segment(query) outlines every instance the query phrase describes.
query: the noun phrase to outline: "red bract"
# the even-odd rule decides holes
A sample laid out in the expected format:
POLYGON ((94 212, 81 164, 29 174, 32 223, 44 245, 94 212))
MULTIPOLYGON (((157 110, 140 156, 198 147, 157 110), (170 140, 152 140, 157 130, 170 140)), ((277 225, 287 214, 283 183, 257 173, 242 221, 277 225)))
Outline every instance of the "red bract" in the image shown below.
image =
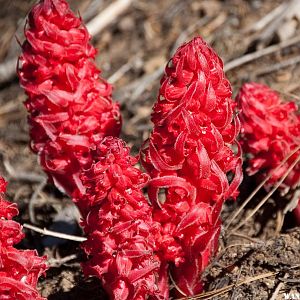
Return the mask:
MULTIPOLYGON (((244 152, 249 154, 249 166, 247 170, 248 174, 252 175, 256 174, 259 180, 263 179, 271 173, 273 173, 269 181, 264 185, 268 191, 277 181, 281 179, 291 165, 297 158, 300 154, 300 150, 293 155, 279 168, 275 170, 288 155, 300 145, 300 115, 297 114, 297 105, 293 102, 283 102, 278 93, 263 84, 253 83, 247 83, 242 86, 237 96, 241 111, 242 131, 242 145, 244 152)), ((298 163, 289 174, 279 189, 285 192, 290 189, 295 190, 300 184, 300 163, 298 163)), ((299 214, 299 206, 295 213, 299 214)))
POLYGON ((111 94, 112 88, 106 81, 99 76, 100 71, 96 66, 94 60, 97 51, 90 43, 90 36, 80 19, 73 14, 65 0, 43 0, 33 7, 28 18, 28 25, 25 31, 26 40, 22 47, 23 52, 20 58, 22 65, 19 70, 20 83, 28 95, 25 105, 30 114, 29 119, 32 150, 39 154, 40 162, 43 168, 56 185, 71 194, 75 188, 81 188, 78 178, 79 170, 88 166, 91 162, 89 151, 93 144, 104 136, 110 135, 119 136, 121 120, 118 104, 112 103, 111 94))
POLYGON ((80 208, 83 215, 82 225, 87 236, 87 240, 82 246, 88 257, 88 261, 82 265, 86 275, 94 275, 100 278, 104 287, 110 295, 111 299, 122 300, 161 299, 168 299, 168 288, 166 264, 161 262, 160 258, 155 252, 159 250, 159 244, 161 240, 161 226, 152 220, 151 208, 141 190, 149 178, 133 165, 138 161, 129 155, 129 150, 122 141, 116 138, 108 137, 98 143, 95 149, 90 151, 94 161, 89 169, 83 170, 80 177, 86 192, 82 194, 78 193, 74 200, 80 208))
MULTIPOLYGON (((10 219, 19 213, 16 204, 10 203, 4 200, 2 195, 0 195, 0 299, 7 300, 40 300, 45 299, 41 297, 36 289, 37 282, 40 275, 44 273, 47 268, 45 262, 45 257, 38 257, 36 251, 30 250, 19 250, 14 248, 13 245, 19 243, 24 236, 21 230, 21 225, 10 219)), ((0 178, 0 193, 4 193, 6 188, 6 184, 3 178, 0 178)))
POLYGON ((237 196, 237 189, 242 179, 240 151, 236 138, 240 128, 238 119, 234 112, 235 105, 231 98, 232 91, 229 83, 224 74, 222 61, 217 55, 201 38, 197 37, 179 48, 166 67, 158 97, 153 110, 152 119, 154 128, 146 147, 143 151, 142 163, 152 178, 148 188, 149 197, 154 206, 154 218, 162 224, 165 233, 174 238, 178 248, 173 257, 167 256, 174 261, 176 266, 172 269, 172 275, 180 289, 189 296, 201 292, 202 288, 200 277, 202 272, 209 262, 216 250, 220 229, 219 213, 225 199, 237 196), (237 155, 232 149, 235 144, 237 155), (159 191, 163 197, 159 199, 159 191))

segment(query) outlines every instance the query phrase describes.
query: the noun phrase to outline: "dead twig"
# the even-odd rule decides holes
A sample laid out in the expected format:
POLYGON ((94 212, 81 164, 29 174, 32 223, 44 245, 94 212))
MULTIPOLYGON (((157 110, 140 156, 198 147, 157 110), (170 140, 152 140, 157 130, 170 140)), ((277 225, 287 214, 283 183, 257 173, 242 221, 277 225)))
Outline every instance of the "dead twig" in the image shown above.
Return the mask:
POLYGON ((49 230, 45 228, 41 228, 25 223, 24 222, 23 227, 31 230, 42 234, 45 235, 68 240, 79 242, 83 242, 87 240, 87 238, 83 237, 76 236, 62 233, 49 230))
POLYGON ((110 83, 113 84, 122 78, 127 72, 133 68, 140 68, 143 64, 143 60, 142 62, 141 58, 137 55, 129 59, 129 61, 124 64, 114 73, 106 80, 110 83))
POLYGON ((300 281, 299 277, 298 279, 289 278, 291 279, 281 278, 279 278, 279 280, 280 280, 287 283, 294 283, 292 284, 297 283, 299 283, 300 281))
POLYGON ((139 79, 132 84, 135 88, 133 89, 134 91, 131 96, 130 98, 130 102, 133 102, 137 100, 145 91, 148 87, 162 75, 164 70, 164 66, 161 66, 152 73, 150 74, 145 75, 140 79, 139 79))
POLYGON ((254 78, 256 75, 256 77, 278 71, 281 69, 288 67, 292 65, 296 65, 296 64, 300 63, 300 56, 296 56, 296 57, 291 58, 281 62, 275 64, 259 70, 258 71, 254 73, 254 78))
POLYGON ((125 75, 132 67, 132 59, 125 64, 120 67, 115 73, 110 76, 107 80, 110 84, 114 84, 115 83, 125 75))
POLYGON ((244 31, 247 33, 248 32, 254 32, 262 30, 265 27, 273 20, 283 12, 289 4, 290 3, 285 2, 278 6, 260 19, 261 20, 256 21, 251 27, 244 31))
POLYGON ((297 36, 293 38, 282 42, 278 44, 270 46, 252 53, 247 54, 243 56, 233 60, 226 63, 224 68, 225 72, 227 72, 240 66, 267 55, 270 54, 274 53, 283 49, 291 46, 296 44, 300 42, 300 36, 297 36))
POLYGON ((103 29, 116 20, 117 20, 118 16, 123 13, 129 8, 133 1, 134 0, 117 0, 111 4, 100 13, 87 24, 86 26, 89 32, 92 36, 94 36, 100 33, 103 29))
POLYGON ((299 4, 299 0, 290 0, 287 4, 285 8, 282 10, 280 14, 275 17, 269 25, 270 26, 266 27, 260 35, 259 38, 260 43, 258 44, 262 46, 266 44, 271 40, 274 35, 274 34, 283 22, 285 18, 289 15, 294 11, 298 9, 299 4))
POLYGON ((78 257, 78 255, 76 254, 73 254, 66 256, 62 258, 57 259, 53 258, 49 259, 48 262, 48 266, 51 267, 59 267, 64 264, 73 260, 77 259, 78 257))
POLYGON ((83 11, 82 19, 86 22, 90 20, 95 16, 104 4, 104 1, 102 0, 92 0, 90 4, 89 2, 88 6, 85 5, 85 2, 83 2, 84 7, 79 7, 79 10, 82 11, 83 11))

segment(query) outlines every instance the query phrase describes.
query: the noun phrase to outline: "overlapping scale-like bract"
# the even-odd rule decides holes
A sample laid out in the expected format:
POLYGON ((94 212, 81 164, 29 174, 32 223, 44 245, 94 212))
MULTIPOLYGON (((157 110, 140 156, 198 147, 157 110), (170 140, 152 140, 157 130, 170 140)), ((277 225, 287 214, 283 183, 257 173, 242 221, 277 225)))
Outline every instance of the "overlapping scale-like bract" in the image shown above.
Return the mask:
POLYGON ((33 7, 28 18, 28 24, 25 29, 26 39, 22 46, 23 53, 20 57, 20 66, 18 72, 21 86, 25 89, 29 99, 24 103, 30 114, 29 119, 31 142, 32 150, 39 154, 40 162, 43 168, 56 185, 70 194, 77 188, 81 188, 78 178, 79 169, 89 166, 92 160, 88 151, 96 141, 107 135, 118 136, 120 131, 121 119, 118 104, 112 102, 111 94, 112 88, 106 81, 99 76, 100 70, 96 67, 94 59, 97 51, 90 43, 90 35, 80 19, 73 14, 65 0, 42 0, 33 7))
MULTIPOLYGON (((248 166, 247 171, 250 176, 255 174, 260 182, 267 176, 272 173, 270 180, 264 185, 268 191, 277 181, 281 179, 300 154, 300 150, 295 151, 300 145, 300 116, 297 112, 299 107, 293 102, 285 102, 280 98, 279 94, 267 86, 259 83, 247 83, 242 86, 237 96, 237 100, 241 110, 242 138, 241 142, 244 152, 249 155, 248 166), (293 152, 296 152, 281 166, 277 168, 286 157, 293 152)), ((280 187, 281 191, 296 190, 300 185, 300 162, 290 172, 280 187)), ((295 211, 300 225, 300 208, 299 204, 295 211)))
POLYGON ((168 259, 176 262, 171 273, 178 287, 188 295, 193 295, 202 291, 200 275, 217 249, 218 239, 220 231, 220 210, 225 199, 237 196, 237 189, 242 179, 240 148, 236 138, 240 128, 239 120, 235 113, 235 104, 231 98, 232 91, 229 83, 224 74, 222 61, 217 55, 199 36, 179 48, 166 66, 157 101, 153 109, 152 120, 154 126, 153 131, 143 151, 142 163, 152 179, 148 188, 149 197, 154 206, 154 219, 162 224, 164 232, 173 238, 173 247, 178 246, 173 256, 168 255, 168 259))
POLYGON ((24 235, 21 230, 22 228, 19 223, 12 220, 12 218, 19 213, 16 205, 5 200, 2 195, 6 189, 6 184, 2 176, 0 179, 0 261, 0 299, 6 300, 40 300, 44 299, 39 294, 36 287, 39 276, 44 273, 47 268, 45 262, 45 257, 38 257, 36 251, 30 250, 19 250, 13 247, 18 243, 23 239, 24 235))
POLYGON ((93 162, 90 168, 81 172, 81 180, 86 192, 73 198, 81 210, 83 217, 82 225, 88 240, 83 244, 83 248, 88 257, 88 261, 82 265, 86 275, 94 275, 100 278, 111 299, 119 300, 168 299, 168 277, 166 264, 162 262, 159 253, 161 239, 161 228, 159 223, 153 221, 151 207, 142 193, 142 189, 149 177, 133 166, 137 160, 129 155, 129 149, 120 139, 108 137, 97 144, 95 149, 91 150, 93 162))

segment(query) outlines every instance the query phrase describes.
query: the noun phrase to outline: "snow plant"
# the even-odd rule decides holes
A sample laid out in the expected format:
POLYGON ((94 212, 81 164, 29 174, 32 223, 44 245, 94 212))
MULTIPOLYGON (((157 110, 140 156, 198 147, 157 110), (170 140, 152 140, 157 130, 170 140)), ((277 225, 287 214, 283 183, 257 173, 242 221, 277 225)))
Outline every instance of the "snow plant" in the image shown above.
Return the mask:
MULTIPOLYGON (((255 175, 259 182, 272 174, 271 178, 265 183, 265 189, 270 190, 284 175, 300 154, 300 150, 296 151, 296 148, 300 146, 300 116, 297 112, 299 107, 293 102, 284 102, 278 93, 267 86, 259 83, 250 82, 243 85, 238 93, 237 98, 241 112, 242 135, 241 143, 244 153, 248 155, 248 167, 246 171, 250 176, 255 175), (293 152, 294 152, 281 167, 278 166, 293 152)), ((282 194, 289 192, 293 193, 300 187, 300 163, 298 163, 291 171, 279 188, 282 194)), ((294 210, 297 222, 300 224, 300 201, 294 210)))
POLYGON ((129 155, 129 150, 122 141, 112 137, 120 134, 121 120, 118 104, 111 103, 111 86, 101 78, 93 60, 96 52, 89 42, 90 36, 79 18, 74 15, 65 0, 44 0, 35 5, 29 15, 28 26, 25 31, 26 40, 22 46, 21 65, 19 69, 20 82, 28 96, 26 106, 30 114, 29 119, 32 149, 39 155, 41 165, 55 184, 73 196, 74 202, 78 204, 82 215, 82 226, 88 239, 82 246, 87 256, 87 261, 83 264, 84 274, 98 276, 101 280, 104 287, 112 299, 167 299, 169 290, 166 262, 162 262, 160 257, 161 229, 160 224, 152 220, 151 208, 141 189, 148 182, 148 177, 133 166, 137 160, 129 155))
POLYGON ((224 74, 222 61, 213 50, 199 36, 179 48, 166 66, 164 75, 161 80, 161 86, 152 114, 153 130, 142 152, 142 163, 151 178, 148 187, 148 192, 153 208, 153 219, 162 224, 163 231, 174 239, 177 248, 172 257, 168 256, 169 260, 174 262, 171 268, 171 274, 180 290, 187 295, 194 295, 202 291, 203 287, 200 276, 217 250, 218 240, 221 225, 220 214, 223 202, 230 197, 235 198, 238 194, 237 189, 242 180, 242 163, 240 146, 236 139, 240 129, 240 123, 236 113, 236 103, 231 99, 232 93, 231 86, 224 74))
POLYGON ((160 224, 152 220, 152 209, 144 195, 142 189, 148 181, 148 176, 134 166, 137 162, 136 158, 130 156, 130 150, 121 139, 106 137, 96 145, 95 149, 90 152, 93 158, 92 166, 79 174, 86 192, 78 195, 74 199, 83 214, 82 226, 87 237, 87 241, 82 246, 89 259, 83 265, 84 274, 94 275, 100 278, 104 287, 112 299, 121 300, 162 299, 168 299, 169 288, 168 281, 167 265, 160 254, 160 245, 162 241, 160 224))
POLYGON ((121 120, 118 103, 112 103, 112 87, 100 75, 100 70, 96 67, 95 60, 96 50, 90 43, 91 38, 81 19, 74 15, 66 1, 62 0, 42 0, 34 6, 29 14, 25 34, 26 39, 22 46, 22 51, 18 73, 21 85, 25 90, 28 97, 25 105, 29 113, 28 119, 30 127, 31 149, 38 154, 41 166, 56 186, 70 194, 76 189, 81 188, 78 176, 80 170, 90 165, 92 160, 89 150, 94 144, 105 136, 118 136, 121 128, 121 120))
POLYGON ((22 232, 22 228, 20 224, 11 219, 18 214, 17 205, 9 202, 5 200, 3 194, 6 190, 6 181, 0 176, 0 257, 0 299, 7 300, 13 299, 16 300, 42 300, 46 298, 41 297, 36 287, 39 277, 44 274, 47 268, 45 260, 46 257, 39 257, 35 250, 20 250, 15 248, 14 245, 20 242, 24 238, 24 234, 22 232))
POLYGON ((56 186, 69 194, 78 206, 82 215, 82 226, 88 240, 81 245, 88 259, 82 264, 85 274, 99 277, 110 298, 116 300, 169 299, 168 273, 170 272, 178 288, 186 295, 195 295, 203 290, 200 276, 217 250, 221 224, 220 213, 224 200, 238 196, 237 189, 242 179, 240 146, 236 139, 240 126, 235 103, 231 98, 231 87, 224 74, 222 61, 212 49, 199 37, 180 47, 166 67, 157 102, 154 107, 152 118, 154 129, 142 152, 142 163, 149 175, 136 168, 137 159, 130 156, 130 151, 123 141, 117 138, 121 127, 120 106, 112 101, 110 85, 100 77, 94 61, 97 50, 90 44, 90 36, 80 19, 73 14, 65 0, 41 0, 30 12, 18 71, 21 85, 26 91, 28 98, 25 104, 29 112, 31 149, 38 154, 41 166, 56 186), (147 185, 150 203, 143 193, 143 188, 147 185))

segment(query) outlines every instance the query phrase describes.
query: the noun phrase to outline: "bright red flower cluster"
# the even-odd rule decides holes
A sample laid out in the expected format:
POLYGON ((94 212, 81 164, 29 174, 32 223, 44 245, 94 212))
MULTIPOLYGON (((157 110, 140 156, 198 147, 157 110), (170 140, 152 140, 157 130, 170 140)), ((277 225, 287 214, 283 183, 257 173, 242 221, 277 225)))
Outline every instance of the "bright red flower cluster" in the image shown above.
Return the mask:
POLYGON ((55 184, 70 194, 78 205, 83 217, 82 225, 88 239, 82 246, 89 259, 83 265, 86 274, 98 276, 113 300, 167 299, 169 290, 167 263, 172 262, 171 273, 178 287, 189 296, 201 292, 202 285, 199 277, 216 250, 220 229, 220 213, 223 202, 228 198, 237 196, 237 189, 242 179, 240 151, 236 138, 240 128, 238 119, 234 112, 235 105, 231 98, 231 87, 224 75, 222 61, 201 38, 197 38, 179 48, 167 66, 156 105, 152 117, 154 128, 147 147, 143 152, 143 164, 151 177, 148 192, 153 208, 144 196, 142 190, 149 178, 135 167, 136 159, 131 157, 128 149, 121 140, 114 137, 119 135, 121 124, 119 106, 111 101, 111 86, 100 77, 94 62, 96 51, 89 42, 90 36, 80 20, 73 14, 65 0, 41 0, 31 11, 28 24, 19 73, 20 81, 28 96, 26 106, 30 114, 29 121, 33 151, 39 154, 41 165, 55 184))
POLYGON ((97 68, 94 61, 96 50, 90 43, 90 36, 80 19, 73 14, 65 0, 42 0, 34 6, 29 15, 28 26, 25 30, 26 40, 22 46, 23 52, 20 58, 22 65, 19 70, 20 83, 28 95, 28 99, 25 104, 30 114, 29 119, 32 150, 39 154, 40 162, 43 168, 56 185, 71 194, 75 188, 81 188, 78 178, 78 173, 80 169, 90 165, 92 159, 89 152, 95 142, 107 135, 118 136, 121 128, 121 119, 118 104, 112 103, 111 94, 112 88, 106 81, 99 76, 100 72, 97 68))
MULTIPOLYGON (((242 133, 242 140, 241 142, 244 152, 250 155, 248 162, 249 164, 247 171, 249 175, 257 174, 259 180, 262 180, 272 172, 272 176, 265 186, 267 190, 281 179, 291 165, 300 154, 300 150, 290 157, 282 166, 275 170, 286 157, 296 149, 300 144, 300 116, 297 112, 297 105, 293 102, 283 102, 278 93, 263 84, 255 83, 247 83, 242 86, 237 96, 237 100, 241 111, 242 133)), ((300 186, 300 163, 298 163, 289 174, 282 185, 280 190, 285 191, 289 189, 293 190, 300 186)), ((298 210, 300 208, 298 203, 298 210)))
POLYGON ((164 233, 174 238, 178 248, 172 259, 175 263, 171 273, 179 288, 189 296, 201 292, 202 288, 200 279, 201 273, 207 265, 216 250, 220 231, 220 210, 225 199, 237 196, 237 189, 242 179, 241 161, 239 145, 236 140, 240 127, 238 118, 234 112, 235 104, 231 98, 232 91, 229 82, 224 75, 222 61, 217 55, 201 38, 197 37, 179 48, 166 67, 157 101, 154 107, 152 118, 154 128, 147 145, 143 152, 142 162, 152 179, 149 184, 148 191, 149 197, 154 206, 154 219, 162 224, 164 233), (237 154, 233 151, 235 146, 237 154))
POLYGON ((83 227, 88 239, 82 246, 90 259, 83 264, 84 272, 88 275, 98 276, 102 281, 104 287, 110 295, 113 300, 168 299, 168 276, 166 266, 155 252, 159 251, 159 243, 161 239, 161 231, 160 224, 152 220, 151 208, 142 192, 142 187, 148 182, 148 176, 133 166, 138 161, 129 155, 129 149, 120 139, 109 137, 102 140, 92 152, 93 163, 90 169, 83 170, 80 177, 86 190, 84 194, 78 195, 75 199, 83 214, 83 227))
MULTIPOLYGON (((36 289, 37 282, 40 275, 44 273, 47 268, 45 261, 45 257, 38 257, 36 251, 30 250, 19 250, 13 247, 23 239, 24 235, 21 230, 22 229, 20 224, 11 219, 18 214, 18 210, 16 204, 10 203, 4 200, 2 195, 0 195, 0 299, 7 300, 40 300, 45 299, 41 297, 36 289)), ((6 183, 2 177, 0 177, 0 193, 4 193, 6 189, 6 183)))

